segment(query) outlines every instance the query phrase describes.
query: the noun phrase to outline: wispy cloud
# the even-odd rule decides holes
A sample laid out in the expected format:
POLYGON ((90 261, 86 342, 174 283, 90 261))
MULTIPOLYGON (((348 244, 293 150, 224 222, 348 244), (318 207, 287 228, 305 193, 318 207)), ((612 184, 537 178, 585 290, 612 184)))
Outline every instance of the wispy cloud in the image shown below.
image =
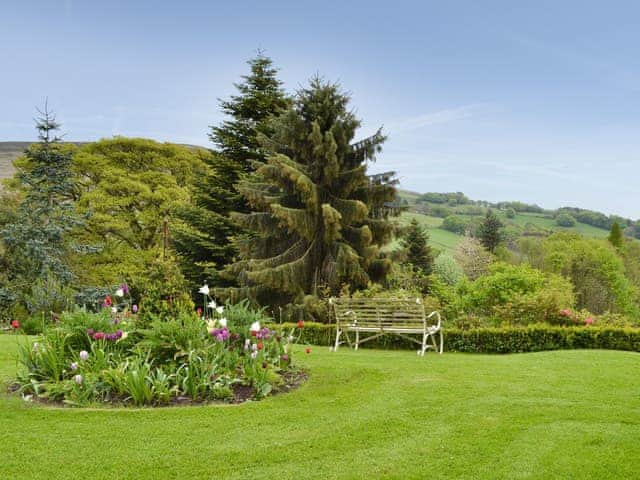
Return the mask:
POLYGON ((388 125, 385 129, 395 135, 403 133, 410 132, 421 129, 440 124, 444 124, 458 121, 472 117, 483 108, 487 107, 487 104, 482 104, 478 103, 461 106, 423 114, 399 120, 388 125))

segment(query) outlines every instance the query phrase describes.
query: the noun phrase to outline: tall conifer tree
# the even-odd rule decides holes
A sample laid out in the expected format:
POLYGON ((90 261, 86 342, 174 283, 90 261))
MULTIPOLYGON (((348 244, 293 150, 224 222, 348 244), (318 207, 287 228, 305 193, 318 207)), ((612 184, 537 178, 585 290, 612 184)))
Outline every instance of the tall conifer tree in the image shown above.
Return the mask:
POLYGON ((184 222, 173 231, 175 246, 181 258, 182 267, 185 275, 193 285, 209 280, 219 285, 225 282, 218 274, 221 269, 231 262, 237 252, 231 240, 242 232, 230 218, 231 211, 248 212, 248 206, 236 189, 236 185, 242 176, 255 170, 254 161, 264 162, 265 155, 257 140, 258 134, 271 135, 269 120, 287 107, 289 101, 277 76, 277 71, 271 59, 260 52, 256 57, 248 61, 250 73, 242 77, 242 82, 235 84, 238 94, 220 103, 222 110, 228 117, 221 125, 212 127, 209 136, 215 147, 214 155, 209 159, 210 171, 195 188, 192 206, 180 210, 179 215, 184 222))
POLYGON ((402 244, 406 252, 406 261, 416 270, 421 272, 425 275, 431 275, 434 261, 432 249, 428 244, 429 235, 419 224, 415 218, 414 218, 406 229, 403 236, 402 244))
POLYGON ((481 224, 479 230, 479 237, 482 244, 487 250, 493 253, 497 247, 503 240, 503 231, 502 233, 503 224, 494 212, 490 209, 489 209, 484 220, 481 224))
POLYGON ((623 244, 623 235, 622 230, 617 222, 613 222, 608 239, 611 244, 617 248, 621 248, 623 244))
POLYGON ((255 211, 250 213, 235 213, 235 217, 242 226, 252 232, 239 242, 241 260, 231 267, 243 289, 242 295, 249 295, 271 304, 299 300, 306 294, 316 294, 322 287, 336 293, 344 283, 354 288, 363 288, 372 277, 384 275, 389 264, 379 256, 379 247, 390 240, 393 227, 388 217, 393 210, 384 206, 396 198, 394 175, 367 177, 367 162, 373 161, 385 138, 380 132, 360 142, 352 143, 360 122, 348 108, 349 97, 336 86, 314 77, 308 87, 299 91, 291 108, 271 123, 272 135, 261 135, 262 143, 269 153, 265 164, 260 165, 255 173, 241 182, 237 188, 255 211))
POLYGON ((69 285, 75 276, 69 267, 68 256, 76 251, 80 251, 80 247, 72 243, 69 233, 82 223, 75 211, 73 196, 72 152, 70 148, 60 143, 60 138, 54 133, 61 127, 47 106, 36 121, 39 142, 29 147, 20 163, 16 176, 17 184, 23 195, 15 221, 6 225, 0 232, 6 250, 5 255, 9 262, 9 282, 32 286, 35 282, 50 281, 59 286, 69 285))

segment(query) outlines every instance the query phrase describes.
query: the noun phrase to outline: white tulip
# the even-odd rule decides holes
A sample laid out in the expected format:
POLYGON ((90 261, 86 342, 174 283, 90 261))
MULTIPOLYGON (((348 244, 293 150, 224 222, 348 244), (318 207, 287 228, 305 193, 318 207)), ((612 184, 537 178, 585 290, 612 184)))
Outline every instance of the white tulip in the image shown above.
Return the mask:
POLYGON ((120 289, 116 290, 115 295, 118 297, 124 297, 124 290, 122 288, 118 288, 120 289))
POLYGON ((113 312, 111 313, 117 313, 118 310, 117 307, 113 306, 115 307, 112 307, 111 311, 113 312))
POLYGON ((216 310, 218 314, 222 314, 224 310, 224 307, 222 306, 218 306, 216 309, 216 310))
POLYGON ((227 319, 223 317, 219 320, 219 324, 223 327, 227 327, 227 319))
POLYGON ((200 286, 199 293, 200 293, 204 295, 209 295, 209 288, 207 284, 205 283, 201 288, 200 286))
POLYGON ((260 330, 261 328, 259 321, 257 321, 253 323, 250 328, 250 331, 254 331, 256 332, 260 330))
POLYGON ((217 304, 216 303, 215 301, 212 301, 208 303, 208 307, 212 309, 216 309, 217 304))

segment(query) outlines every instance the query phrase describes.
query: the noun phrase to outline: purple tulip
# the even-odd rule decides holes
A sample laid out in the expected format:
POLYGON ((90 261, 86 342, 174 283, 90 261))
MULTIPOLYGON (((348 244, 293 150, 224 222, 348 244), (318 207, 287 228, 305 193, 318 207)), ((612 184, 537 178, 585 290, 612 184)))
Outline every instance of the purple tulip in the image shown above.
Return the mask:
POLYGON ((122 283, 120 287, 124 294, 127 295, 129 294, 129 288, 127 284, 126 283, 122 283))
POLYGON ((137 304, 133 304, 132 307, 132 311, 134 314, 138 312, 138 308, 137 304))
POLYGON ((70 366, 70 367, 72 371, 76 371, 78 367, 78 363, 76 362, 72 362, 70 366))

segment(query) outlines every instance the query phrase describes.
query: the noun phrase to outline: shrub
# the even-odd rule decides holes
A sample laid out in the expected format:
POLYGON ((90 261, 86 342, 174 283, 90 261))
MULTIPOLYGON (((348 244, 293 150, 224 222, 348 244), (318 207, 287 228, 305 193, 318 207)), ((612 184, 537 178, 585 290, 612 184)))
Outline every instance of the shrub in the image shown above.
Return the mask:
MULTIPOLYGON (((445 351, 475 353, 517 353, 565 349, 610 349, 640 352, 640 328, 618 327, 576 326, 572 327, 552 326, 540 324, 527 327, 480 328, 471 330, 447 328, 446 323, 443 330, 445 351)), ((335 325, 315 324, 306 324, 300 341, 312 344, 332 346, 335 338, 335 325)), ((405 349, 415 350, 415 344, 401 337, 385 335, 361 345, 365 348, 405 349)), ((286 328, 291 325, 282 325, 286 328)))
POLYGON ((447 285, 455 285, 462 279, 463 273, 462 268, 457 263, 454 258, 447 254, 441 254, 434 260, 434 275, 447 285))
POLYGON ((567 213, 560 213, 556 218, 556 223, 558 226, 565 227, 572 227, 576 225, 576 219, 571 215, 567 213))
POLYGON ((537 322, 562 323, 565 318, 561 314, 562 309, 573 308, 575 301, 572 291, 571 283, 558 275, 545 273, 524 264, 515 266, 503 263, 496 263, 490 267, 490 273, 471 283, 462 298, 462 310, 466 313, 495 318, 497 323, 505 323, 513 325, 524 325, 537 322))
POLYGON ((464 235, 470 227, 470 222, 466 218, 453 215, 449 215, 442 221, 441 228, 443 229, 460 235, 464 235))
POLYGON ((574 286, 578 309, 586 309, 597 314, 608 312, 623 314, 635 318, 639 316, 638 306, 635 302, 638 292, 626 275, 625 266, 616 249, 606 240, 592 239, 569 233, 556 233, 543 242, 541 255, 536 266, 547 271, 560 274, 570 279, 574 286))

